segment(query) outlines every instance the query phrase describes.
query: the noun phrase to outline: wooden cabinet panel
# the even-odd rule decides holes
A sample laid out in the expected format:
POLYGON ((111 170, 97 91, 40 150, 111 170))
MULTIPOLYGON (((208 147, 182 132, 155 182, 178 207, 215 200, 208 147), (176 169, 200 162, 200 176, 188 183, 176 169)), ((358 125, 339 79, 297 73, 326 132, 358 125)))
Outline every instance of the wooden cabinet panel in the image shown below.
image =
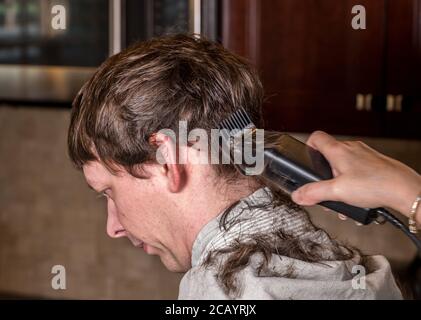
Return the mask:
POLYGON ((385 95, 391 95, 394 100, 394 110, 380 114, 382 125, 382 134, 386 136, 421 138, 421 82, 420 78, 421 72, 421 1, 415 0, 387 1, 387 23, 386 27, 387 39, 387 47, 385 51, 385 67, 384 75, 385 79, 384 92, 385 95))
POLYGON ((394 74, 396 86, 392 92, 412 92, 404 96, 413 96, 415 80, 408 76, 409 70, 415 71, 414 62, 420 60, 406 55, 413 55, 414 43, 414 24, 419 21, 413 14, 418 0, 389 1, 355 0, 264 0, 224 0, 222 8, 223 20, 223 44, 230 49, 250 59, 259 70, 265 87, 267 98, 264 108, 267 127, 275 130, 307 132, 318 129, 338 134, 400 136, 420 136, 420 133, 404 129, 405 116, 411 118, 412 113, 398 115, 400 125, 391 127, 389 122, 396 118, 386 112, 386 93, 393 84, 388 82, 390 76, 394 74), (362 5, 366 8, 367 24, 365 30, 354 30, 351 25, 353 16, 351 8, 355 5, 362 5), (356 107, 356 94, 372 95, 371 111, 359 111, 356 107), (396 65, 401 60, 406 61, 396 65))

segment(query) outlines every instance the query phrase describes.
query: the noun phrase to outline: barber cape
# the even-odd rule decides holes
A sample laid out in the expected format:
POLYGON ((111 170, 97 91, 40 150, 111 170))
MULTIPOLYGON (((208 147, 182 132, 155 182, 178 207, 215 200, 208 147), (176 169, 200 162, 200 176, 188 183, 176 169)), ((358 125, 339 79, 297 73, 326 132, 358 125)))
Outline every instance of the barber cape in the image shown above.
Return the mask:
POLYGON ((256 205, 272 203, 272 194, 268 188, 261 188, 249 196, 241 200, 227 216, 227 221, 236 222, 226 231, 220 228, 220 221, 222 214, 205 225, 199 233, 193 245, 192 254, 192 267, 184 276, 180 284, 179 299, 330 299, 402 299, 402 295, 396 284, 388 261, 382 256, 364 256, 364 264, 360 255, 356 251, 351 259, 343 261, 332 260, 333 252, 330 248, 340 248, 324 231, 316 228, 310 221, 306 212, 292 207, 286 204, 277 207, 269 206, 262 208, 252 208, 256 205), (277 254, 273 254, 266 268, 258 269, 263 260, 263 254, 257 253, 252 255, 247 266, 236 274, 236 282, 239 286, 239 292, 235 297, 226 295, 221 285, 217 280, 218 266, 224 262, 229 253, 215 255, 217 261, 211 265, 202 265, 210 252, 230 247, 234 243, 248 243, 253 235, 267 235, 274 231, 280 229, 285 233, 301 239, 309 239, 323 245, 325 251, 322 256, 326 257, 326 261, 314 262, 308 262, 277 254), (287 271, 293 268, 293 276, 287 276, 287 271))

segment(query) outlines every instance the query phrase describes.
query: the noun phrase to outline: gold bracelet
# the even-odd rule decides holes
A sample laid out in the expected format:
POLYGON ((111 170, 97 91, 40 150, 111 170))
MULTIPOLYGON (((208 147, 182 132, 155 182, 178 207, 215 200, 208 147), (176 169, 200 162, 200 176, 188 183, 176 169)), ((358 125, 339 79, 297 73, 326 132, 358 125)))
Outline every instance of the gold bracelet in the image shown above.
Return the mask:
POLYGON ((419 195, 418 195, 416 199, 412 205, 409 217, 409 229, 411 233, 416 234, 418 230, 417 227, 417 223, 415 220, 415 216, 417 212, 417 210, 421 201, 421 194, 419 195))

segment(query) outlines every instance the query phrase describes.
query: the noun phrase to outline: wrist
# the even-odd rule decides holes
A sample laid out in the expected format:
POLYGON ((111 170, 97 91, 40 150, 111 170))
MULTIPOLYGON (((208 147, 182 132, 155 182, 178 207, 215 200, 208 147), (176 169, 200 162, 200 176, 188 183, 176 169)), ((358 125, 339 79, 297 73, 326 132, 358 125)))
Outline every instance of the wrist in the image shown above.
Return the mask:
POLYGON ((409 217, 408 223, 410 232, 415 234, 418 233, 418 223, 419 225, 421 219, 418 219, 417 214, 419 210, 421 201, 421 194, 419 195, 418 195, 416 199, 413 203, 409 217))
MULTIPOLYGON (((402 188, 402 192, 396 192, 397 196, 396 201, 391 206, 391 208, 398 211, 404 215, 408 217, 414 202, 421 193, 421 176, 417 175, 413 180, 409 181, 405 181, 401 184, 402 188)), ((421 212, 421 207, 419 207, 415 215, 415 218, 418 223, 420 223, 421 215, 420 210, 421 212)), ((397 184, 396 187, 399 188, 399 184, 397 184)))

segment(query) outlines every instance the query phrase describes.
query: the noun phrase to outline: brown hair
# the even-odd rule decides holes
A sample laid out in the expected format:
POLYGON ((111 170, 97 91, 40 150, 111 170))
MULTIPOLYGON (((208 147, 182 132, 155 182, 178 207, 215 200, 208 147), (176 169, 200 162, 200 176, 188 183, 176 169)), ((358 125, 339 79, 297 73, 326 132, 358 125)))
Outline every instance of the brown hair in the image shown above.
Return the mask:
MULTIPOLYGON (((174 35, 154 39, 136 44, 124 51, 110 58, 102 64, 90 80, 79 92, 73 103, 68 139, 68 149, 71 160, 79 169, 88 161, 99 159, 112 169, 114 164, 122 165, 131 173, 134 166, 154 159, 156 148, 149 143, 152 134, 164 128, 178 132, 178 121, 183 120, 188 122, 188 130, 199 128, 209 130, 216 127, 226 118, 240 107, 244 108, 257 125, 262 125, 261 107, 263 96, 263 89, 258 76, 249 63, 225 49, 219 44, 187 35, 174 35)), ((217 166, 220 171, 235 172, 231 165, 217 166)))
MULTIPOLYGON (((360 264, 364 265, 364 257, 356 248, 341 245, 326 233, 325 241, 321 243, 315 239, 301 237, 297 234, 285 232, 281 227, 271 232, 263 234, 259 233, 251 235, 242 241, 235 240, 227 247, 209 252, 202 265, 207 268, 212 267, 216 270, 215 276, 223 291, 227 296, 233 299, 240 297, 244 286, 239 280, 238 274, 249 265, 252 255, 259 254, 262 259, 256 269, 257 276, 271 276, 289 278, 295 278, 295 269, 293 264, 288 265, 284 272, 276 272, 267 267, 273 255, 283 256, 307 262, 323 264, 328 261, 342 261, 351 259, 357 255, 361 257, 360 264)), ((289 215, 297 211, 304 211, 299 206, 289 200, 286 194, 273 186, 269 186, 268 196, 271 198, 271 202, 266 204, 252 204, 243 199, 247 206, 247 210, 259 209, 277 211, 281 214, 289 215)), ((236 217, 228 219, 231 212, 240 201, 231 205, 222 215, 220 221, 220 229, 227 231, 236 224, 241 222, 241 213, 236 213, 236 217)), ((313 225, 305 210, 303 220, 306 225, 306 231, 310 231, 316 234, 320 229, 313 225)))

